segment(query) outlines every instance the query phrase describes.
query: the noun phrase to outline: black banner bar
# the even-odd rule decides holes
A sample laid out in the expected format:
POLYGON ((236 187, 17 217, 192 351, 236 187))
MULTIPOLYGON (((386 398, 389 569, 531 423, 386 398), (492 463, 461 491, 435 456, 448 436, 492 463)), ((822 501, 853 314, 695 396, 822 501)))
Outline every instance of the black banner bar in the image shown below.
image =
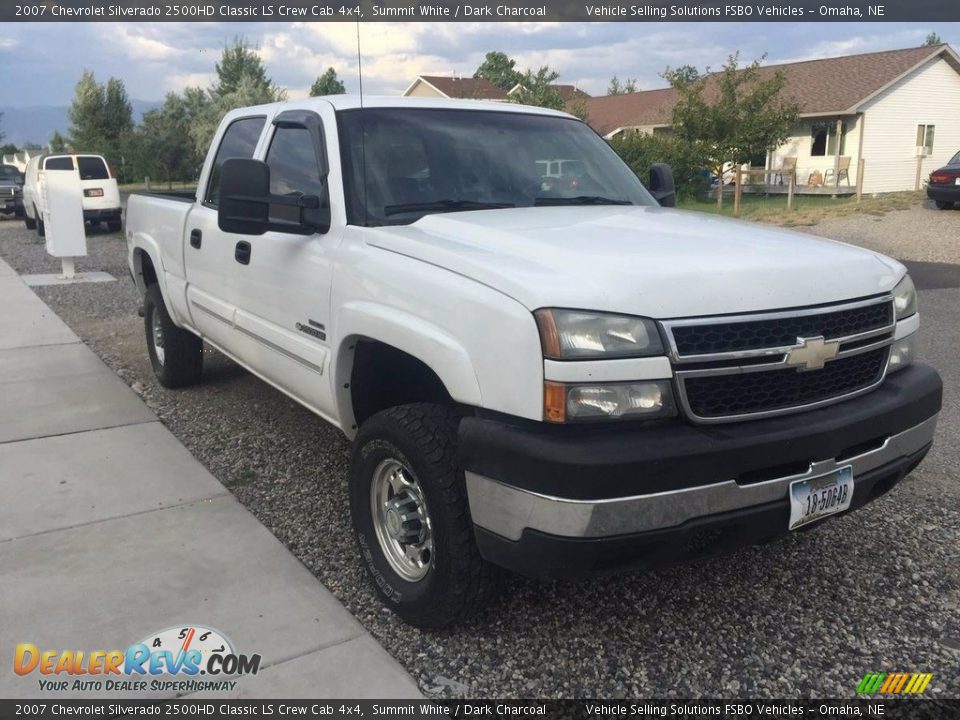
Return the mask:
POLYGON ((41 699, 20 701, 0 700, 0 719, 51 717, 88 717, 271 718, 311 717, 398 720, 413 718, 547 718, 558 720, 601 720, 608 718, 728 718, 751 720, 758 718, 868 718, 876 720, 955 720, 960 718, 960 700, 911 699, 795 700, 581 700, 540 701, 536 700, 215 700, 185 698, 171 701, 110 699, 102 700, 41 699))
POLYGON ((373 21, 428 22, 493 22, 540 21, 567 22, 601 21, 608 22, 708 21, 719 22, 811 22, 960 21, 960 2, 953 0, 737 0, 666 1, 608 2, 601 0, 502 0, 466 2, 447 0, 363 0, 332 2, 313 0, 173 0, 164 1, 143 0, 3 0, 0 4, 0 22, 132 21, 169 22, 252 21, 369 22, 373 21))

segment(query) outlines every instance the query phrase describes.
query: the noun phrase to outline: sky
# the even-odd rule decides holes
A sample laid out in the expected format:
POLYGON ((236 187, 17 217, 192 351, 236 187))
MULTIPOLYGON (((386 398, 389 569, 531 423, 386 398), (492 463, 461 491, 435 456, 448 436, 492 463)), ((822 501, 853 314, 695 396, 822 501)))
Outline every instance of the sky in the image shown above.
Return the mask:
MULTIPOLYGON (((960 50, 960 23, 623 23, 366 23, 360 26, 364 93, 399 95, 419 74, 472 74, 488 50, 501 50, 517 60, 520 68, 548 65, 561 72, 561 82, 576 84, 591 95, 604 95, 610 77, 636 78, 641 90, 664 86, 659 74, 668 66, 689 65, 718 68, 729 54, 738 50, 745 61, 767 55, 767 62, 783 62, 921 45, 931 30, 960 50)), ((82 69, 91 69, 101 82, 111 76, 122 78, 131 99, 161 101, 165 93, 191 86, 210 87, 215 76, 214 65, 225 43, 241 34, 257 47, 274 82, 288 89, 290 99, 306 96, 314 77, 333 65, 351 93, 358 91, 356 23, 9 23, 0 25, 0 68, 4 77, 3 106, 69 105, 82 69)))

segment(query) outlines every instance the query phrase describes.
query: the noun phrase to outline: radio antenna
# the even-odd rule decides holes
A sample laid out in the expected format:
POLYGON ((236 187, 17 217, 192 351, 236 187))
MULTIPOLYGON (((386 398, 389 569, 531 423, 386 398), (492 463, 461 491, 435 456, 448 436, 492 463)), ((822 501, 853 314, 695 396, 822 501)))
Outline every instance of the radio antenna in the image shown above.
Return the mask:
POLYGON ((359 19, 356 22, 357 50, 359 89, 360 117, 360 131, 361 159, 362 169, 361 174, 363 189, 364 226, 369 226, 368 192, 367 179, 367 165, 365 151, 365 122, 363 96, 362 63, 360 32, 360 24, 359 19))

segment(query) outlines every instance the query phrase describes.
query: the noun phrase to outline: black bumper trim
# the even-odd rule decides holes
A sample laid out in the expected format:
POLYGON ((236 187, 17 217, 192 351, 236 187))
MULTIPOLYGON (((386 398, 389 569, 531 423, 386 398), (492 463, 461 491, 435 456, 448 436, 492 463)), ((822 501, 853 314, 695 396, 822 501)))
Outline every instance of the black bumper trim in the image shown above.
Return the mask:
POLYGON ((461 421, 459 448, 463 469, 521 489, 555 497, 579 500, 619 498, 707 485, 790 465, 799 465, 843 456, 847 451, 897 434, 928 420, 940 410, 943 384, 935 370, 920 363, 888 377, 881 387, 861 397, 816 410, 780 417, 732 424, 695 426, 682 421, 657 424, 606 424, 602 426, 553 426, 541 423, 469 417, 461 421))
POLYGON ((928 184, 927 189, 927 197, 933 200, 944 202, 960 202, 960 185, 934 185, 928 184))
POLYGON ((121 220, 122 212, 121 208, 116 208, 114 209, 87 209, 83 210, 83 216, 85 221, 96 221, 121 220))
MULTIPOLYGON (((649 569, 725 554, 745 546, 763 544, 788 533, 789 501, 786 497, 780 501, 698 518, 675 527, 634 534, 599 538, 575 538, 556 536, 527 528, 516 543, 475 525, 475 534, 479 549, 485 559, 515 572, 538 579, 570 579, 649 569)), ((855 487, 850 509, 838 515, 829 517, 797 532, 806 532, 835 517, 840 517, 871 502, 891 490, 922 461, 930 445, 919 451, 855 478, 855 487)))

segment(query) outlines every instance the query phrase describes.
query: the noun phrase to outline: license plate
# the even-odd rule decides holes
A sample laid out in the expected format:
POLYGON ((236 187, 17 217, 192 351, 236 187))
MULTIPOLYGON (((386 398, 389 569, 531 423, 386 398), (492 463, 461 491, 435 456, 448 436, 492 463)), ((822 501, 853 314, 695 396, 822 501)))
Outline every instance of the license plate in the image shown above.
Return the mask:
POLYGON ((955 185, 960 185, 960 177, 956 177, 954 183, 955 181, 955 185))
POLYGON ((846 510, 850 506, 854 489, 853 471, 851 466, 845 466, 828 474, 813 478, 795 481, 790 486, 791 511, 788 529, 793 530, 823 518, 846 510))

